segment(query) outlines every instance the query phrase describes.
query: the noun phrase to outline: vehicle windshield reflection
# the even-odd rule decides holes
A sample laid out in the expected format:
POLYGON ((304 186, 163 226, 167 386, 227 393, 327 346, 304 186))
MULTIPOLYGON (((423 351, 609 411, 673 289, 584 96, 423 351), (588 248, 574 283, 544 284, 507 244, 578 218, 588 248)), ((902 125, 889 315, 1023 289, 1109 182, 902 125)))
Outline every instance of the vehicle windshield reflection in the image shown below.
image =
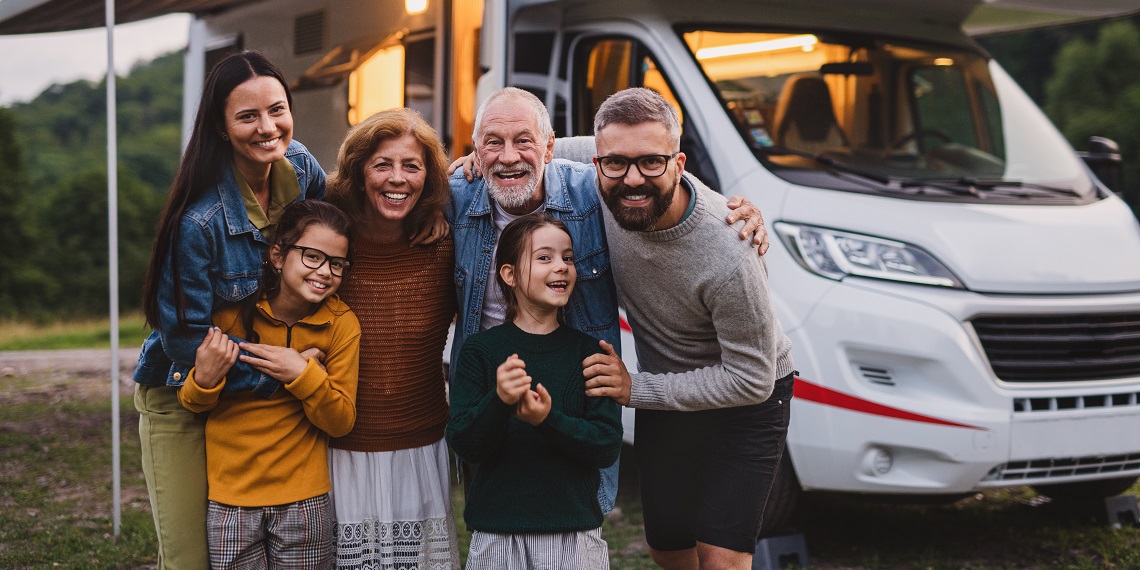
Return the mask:
MULTIPOLYGON (((1095 198, 1095 189, 1070 148, 1058 134, 1039 135, 1027 143, 1024 133, 1005 133, 1027 110, 1006 108, 1003 98, 1036 110, 1032 103, 1004 95, 1002 88, 1018 90, 1015 84, 1001 85, 991 73, 990 62, 981 54, 960 49, 888 43, 876 38, 842 35, 701 30, 682 31, 683 39, 725 105, 742 138, 774 174, 802 184, 803 171, 839 172, 871 181, 871 191, 887 191, 925 187, 930 191, 977 197, 998 193, 1014 197, 1095 198), (1006 148, 1010 143, 1033 149, 1006 148)), ((850 190, 847 179, 836 188, 850 190)))

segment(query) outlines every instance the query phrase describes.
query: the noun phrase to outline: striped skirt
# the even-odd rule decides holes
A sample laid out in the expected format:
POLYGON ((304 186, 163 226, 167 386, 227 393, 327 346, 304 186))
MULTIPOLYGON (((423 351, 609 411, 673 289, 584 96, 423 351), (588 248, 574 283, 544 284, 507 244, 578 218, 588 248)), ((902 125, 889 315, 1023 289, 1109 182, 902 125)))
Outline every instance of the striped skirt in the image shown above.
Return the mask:
POLYGON ((608 547, 601 534, 601 528, 586 531, 546 534, 517 534, 507 535, 475 531, 472 536, 465 570, 609 570, 608 547))

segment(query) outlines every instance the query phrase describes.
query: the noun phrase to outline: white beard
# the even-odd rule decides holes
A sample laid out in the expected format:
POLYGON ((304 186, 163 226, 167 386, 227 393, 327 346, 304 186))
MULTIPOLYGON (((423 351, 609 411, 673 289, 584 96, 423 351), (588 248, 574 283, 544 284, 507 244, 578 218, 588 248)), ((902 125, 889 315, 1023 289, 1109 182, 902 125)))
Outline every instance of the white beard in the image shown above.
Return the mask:
POLYGON ((484 173, 487 182, 489 195, 501 208, 512 209, 521 207, 532 197, 539 183, 539 178, 531 164, 524 163, 508 168, 497 164, 493 172, 484 173), (493 174, 507 170, 517 170, 521 168, 526 170, 529 177, 527 183, 522 186, 514 188, 501 188, 493 174))

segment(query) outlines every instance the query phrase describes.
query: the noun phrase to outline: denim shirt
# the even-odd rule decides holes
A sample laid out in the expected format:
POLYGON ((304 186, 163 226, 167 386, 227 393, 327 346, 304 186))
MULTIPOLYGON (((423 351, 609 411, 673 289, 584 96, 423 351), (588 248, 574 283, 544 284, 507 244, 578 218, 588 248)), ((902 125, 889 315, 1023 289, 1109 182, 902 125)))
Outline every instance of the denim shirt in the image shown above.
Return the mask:
MULTIPOLYGON (((601 203, 596 188, 596 174, 592 166, 555 159, 546 166, 544 174, 545 212, 563 222, 569 230, 573 243, 577 281, 568 303, 562 310, 563 323, 611 344, 620 355, 620 335, 616 289, 611 267, 601 203)), ((481 330, 484 295, 487 286, 497 286, 490 265, 496 241, 492 210, 484 178, 468 183, 460 170, 451 176, 452 203, 447 214, 455 240, 455 282, 458 310, 450 362, 457 362, 459 351, 467 337, 481 330)), ((601 470, 599 501, 603 514, 612 510, 617 488, 617 462, 612 467, 601 470)))
MULTIPOLYGON (((159 324, 144 342, 133 378, 139 384, 155 386, 181 386, 194 364, 195 353, 212 321, 212 314, 224 303, 237 302, 257 292, 267 240, 249 219, 228 160, 219 183, 201 192, 187 207, 179 223, 178 251, 168 252, 160 277, 158 293, 159 324), (177 257, 187 331, 178 326, 173 269, 169 261, 173 255, 177 257)), ((300 142, 292 141, 284 157, 294 166, 302 193, 297 199, 319 199, 324 197, 325 174, 316 160, 300 142)), ((239 360, 227 374, 226 391, 252 390, 263 396, 271 395, 281 383, 239 360)))

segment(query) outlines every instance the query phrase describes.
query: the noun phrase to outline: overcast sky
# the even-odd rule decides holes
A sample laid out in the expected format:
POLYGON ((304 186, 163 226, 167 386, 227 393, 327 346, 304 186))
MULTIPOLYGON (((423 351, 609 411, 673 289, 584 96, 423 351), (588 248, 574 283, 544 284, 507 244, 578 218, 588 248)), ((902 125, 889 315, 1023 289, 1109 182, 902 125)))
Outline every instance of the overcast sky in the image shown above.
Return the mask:
MULTIPOLYGON (((107 36, 104 27, 90 30, 45 34, 0 36, 0 107, 16 101, 28 101, 51 85, 57 83, 68 83, 81 78, 99 80, 106 74, 107 36)), ((185 48, 190 17, 182 13, 139 22, 115 26, 115 56, 117 72, 122 76, 135 63, 172 50, 185 48)))

